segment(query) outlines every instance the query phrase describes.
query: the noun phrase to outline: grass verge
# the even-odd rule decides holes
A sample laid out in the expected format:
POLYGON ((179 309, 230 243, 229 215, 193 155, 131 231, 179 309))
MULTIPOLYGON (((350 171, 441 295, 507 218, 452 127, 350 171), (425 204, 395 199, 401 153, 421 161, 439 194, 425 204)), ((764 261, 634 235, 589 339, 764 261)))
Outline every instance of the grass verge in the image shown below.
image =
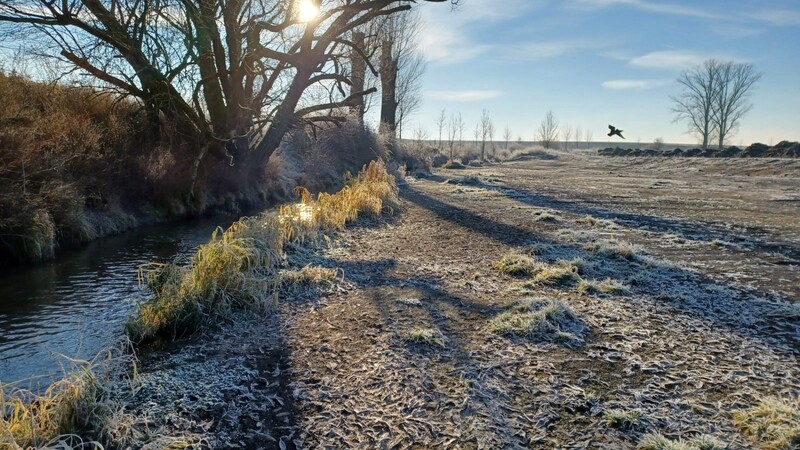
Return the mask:
POLYGON ((764 398, 757 406, 744 410, 733 411, 733 423, 744 434, 755 441, 758 448, 764 450, 787 450, 800 448, 800 398, 789 400, 778 398, 764 398))
POLYGON ((320 193, 316 199, 305 189, 297 189, 302 199, 299 204, 288 205, 258 216, 241 219, 225 231, 217 230, 213 233, 211 241, 199 248, 188 264, 149 265, 142 270, 141 278, 154 292, 152 299, 140 304, 137 311, 126 325, 127 334, 135 343, 150 340, 160 336, 175 337, 194 331, 204 323, 212 323, 226 317, 233 310, 247 307, 264 308, 276 302, 278 289, 281 283, 280 267, 284 264, 284 248, 287 243, 300 243, 317 240, 322 233, 343 229, 345 224, 364 214, 379 215, 384 208, 396 206, 398 201, 395 179, 387 172, 384 162, 378 161, 365 166, 356 178, 348 177, 345 187, 335 194, 320 193))

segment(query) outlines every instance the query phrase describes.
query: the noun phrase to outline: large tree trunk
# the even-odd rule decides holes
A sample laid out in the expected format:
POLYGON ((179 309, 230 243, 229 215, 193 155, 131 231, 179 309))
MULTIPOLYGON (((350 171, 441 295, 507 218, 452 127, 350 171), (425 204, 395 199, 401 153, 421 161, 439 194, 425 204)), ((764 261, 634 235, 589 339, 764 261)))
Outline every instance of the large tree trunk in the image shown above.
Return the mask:
MULTIPOLYGON (((351 60, 351 83, 350 95, 365 91, 366 62, 360 53, 352 49, 350 58, 351 60)), ((350 113, 358 118, 359 122, 363 124, 365 111, 365 101, 364 97, 360 97, 357 101, 355 105, 350 107, 350 113)), ((354 46, 363 50, 365 42, 365 36, 363 32, 353 32, 352 38, 354 46)))
POLYGON ((393 42, 388 39, 382 42, 381 67, 380 73, 382 92, 381 113, 380 118, 381 122, 391 134, 393 137, 396 127, 396 114, 397 110, 396 89, 396 84, 398 68, 396 59, 392 55, 393 42))

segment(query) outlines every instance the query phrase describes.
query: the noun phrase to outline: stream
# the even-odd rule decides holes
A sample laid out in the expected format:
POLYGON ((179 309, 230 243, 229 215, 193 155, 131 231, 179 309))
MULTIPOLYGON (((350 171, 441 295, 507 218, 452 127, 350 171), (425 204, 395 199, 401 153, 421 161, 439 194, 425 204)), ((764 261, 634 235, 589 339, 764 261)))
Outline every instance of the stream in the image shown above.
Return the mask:
POLYGON ((15 383, 20 387, 37 390, 64 376, 74 365, 70 359, 90 359, 115 342, 123 334, 123 325, 137 301, 147 297, 148 291, 138 284, 138 270, 141 265, 150 262, 167 262, 176 257, 186 257, 199 245, 207 242, 216 226, 228 226, 235 219, 228 217, 216 217, 192 221, 142 227, 120 235, 97 240, 82 249, 63 252, 53 261, 30 267, 8 268, 0 276, 0 383, 15 383))

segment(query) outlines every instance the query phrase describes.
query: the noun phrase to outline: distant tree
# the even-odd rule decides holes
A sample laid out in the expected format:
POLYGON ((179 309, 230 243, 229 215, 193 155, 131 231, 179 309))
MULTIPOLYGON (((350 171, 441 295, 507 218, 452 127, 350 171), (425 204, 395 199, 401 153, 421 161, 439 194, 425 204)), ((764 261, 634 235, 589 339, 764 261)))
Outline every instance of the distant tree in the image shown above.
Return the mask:
POLYGON ((653 145, 655 150, 662 150, 664 146, 664 142, 662 138, 661 139, 660 137, 655 139, 653 145))
POLYGON ((760 80, 761 74, 756 72, 752 64, 710 59, 697 68, 682 73, 678 80, 683 89, 680 95, 672 98, 674 104, 673 111, 676 115, 675 121, 686 121, 691 132, 697 133, 701 137, 703 149, 707 148, 712 138, 716 137, 720 149, 724 147, 724 142, 738 125, 741 119, 751 108, 752 104, 748 102, 749 96, 756 83, 760 80))
POLYGON ((476 150, 479 149, 479 144, 482 133, 481 124, 480 120, 476 125, 474 132, 474 146, 476 150))
POLYGON ((496 131, 495 126, 493 122, 490 122, 488 132, 490 145, 492 152, 492 157, 496 159, 496 148, 494 140, 496 131))
POLYGON ((462 117, 460 112, 457 116, 455 114, 451 114, 450 121, 448 125, 448 129, 449 151, 449 159, 452 160, 454 155, 454 147, 457 136, 460 142, 463 131, 465 125, 462 117))
POLYGON ((490 116, 488 110, 484 109, 481 116, 479 124, 480 129, 481 147, 481 161, 485 160, 485 153, 486 143, 490 136, 490 132, 493 127, 490 116))
POLYGON ((587 150, 588 149, 592 140, 593 136, 593 132, 589 129, 587 129, 585 133, 585 138, 587 146, 587 150))
POLYGON ((559 123, 551 111, 548 111, 544 119, 543 119, 537 132, 537 136, 539 140, 546 149, 550 149, 556 141, 558 137, 559 123))
POLYGON ((437 148, 441 150, 442 146, 442 134, 447 122, 446 110, 442 109, 441 112, 436 121, 436 124, 438 128, 439 133, 438 144, 437 148))
MULTIPOLYGON (((462 147, 462 151, 463 149, 463 135, 466 124, 460 112, 457 119, 456 126, 456 127, 458 131, 458 138, 459 146, 462 147)), ((451 157, 452 159, 452 155, 451 153, 451 157)))
POLYGON ((512 140, 512 133, 508 125, 505 129, 503 136, 505 143, 505 148, 507 151, 511 138, 512 140))
POLYGON ((576 146, 579 148, 580 148, 580 144, 582 140, 582 129, 579 125, 576 130, 575 135, 576 146))
POLYGON ((737 127, 742 117, 752 108, 752 104, 748 101, 750 94, 756 83, 760 80, 762 75, 756 72, 754 65, 747 63, 736 63, 730 61, 719 64, 718 69, 719 73, 716 78, 718 85, 713 103, 714 114, 712 119, 716 129, 718 140, 718 148, 722 151, 725 141, 737 127))
POLYGON ((564 125, 564 126, 562 130, 562 136, 564 143, 564 150, 568 150, 569 148, 569 142, 571 138, 572 134, 572 129, 571 125, 564 125))

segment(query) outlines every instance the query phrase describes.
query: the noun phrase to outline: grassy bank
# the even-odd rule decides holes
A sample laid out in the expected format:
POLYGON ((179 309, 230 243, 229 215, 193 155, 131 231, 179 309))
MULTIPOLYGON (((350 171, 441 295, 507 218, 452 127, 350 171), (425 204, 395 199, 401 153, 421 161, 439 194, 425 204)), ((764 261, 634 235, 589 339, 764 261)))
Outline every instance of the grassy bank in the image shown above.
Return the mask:
POLYGON ((363 214, 378 215, 384 208, 396 205, 397 193, 394 177, 388 173, 383 162, 378 161, 366 165, 356 178, 349 178, 344 188, 334 194, 321 193, 315 198, 308 190, 300 189, 301 203, 284 205, 277 210, 238 221, 225 231, 217 230, 209 243, 201 246, 188 264, 153 265, 143 271, 142 278, 155 293, 152 299, 140 305, 136 313, 126 326, 129 336, 136 342, 149 340, 159 336, 175 337, 193 331, 204 323, 214 322, 228 315, 232 310, 244 308, 265 308, 277 300, 277 288, 282 283, 280 269, 285 266, 284 251, 287 244, 315 241, 324 233, 340 229, 363 214))
MULTIPOLYGON (((126 326, 129 336, 140 342, 161 336, 175 337, 227 317, 232 311, 247 308, 265 308, 277 301, 278 290, 282 285, 305 283, 330 277, 330 270, 305 267, 295 271, 280 270, 286 268, 285 249, 290 245, 312 244, 327 234, 343 228, 348 223, 363 215, 374 216, 398 204, 397 190, 394 177, 387 172, 385 164, 379 161, 368 164, 337 193, 313 195, 305 189, 299 189, 301 202, 282 206, 275 211, 240 220, 225 231, 216 230, 210 242, 200 247, 188 265, 174 264, 152 266, 141 274, 155 292, 154 298, 140 305, 126 326)), ((135 374, 130 367, 120 368, 120 361, 129 362, 130 358, 116 355, 101 364, 93 363, 55 383, 41 395, 7 386, 0 391, 0 448, 93 448, 96 443, 79 439, 78 434, 90 435, 100 440, 118 440, 125 427, 114 415, 118 409, 106 400, 110 387, 109 367, 113 366, 119 373, 135 374)))

